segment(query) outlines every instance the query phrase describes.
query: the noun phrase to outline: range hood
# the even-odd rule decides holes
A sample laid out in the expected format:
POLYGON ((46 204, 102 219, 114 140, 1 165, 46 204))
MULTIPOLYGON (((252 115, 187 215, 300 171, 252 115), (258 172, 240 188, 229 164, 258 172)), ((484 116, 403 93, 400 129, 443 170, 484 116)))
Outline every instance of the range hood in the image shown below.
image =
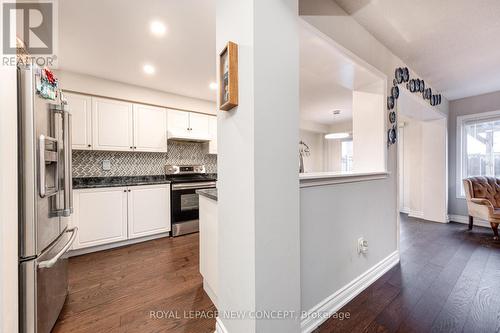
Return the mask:
POLYGON ((169 134, 167 136, 168 140, 183 141, 192 142, 207 142, 211 140, 212 138, 208 135, 197 135, 196 133, 192 133, 184 131, 174 131, 170 130, 167 134, 169 134))

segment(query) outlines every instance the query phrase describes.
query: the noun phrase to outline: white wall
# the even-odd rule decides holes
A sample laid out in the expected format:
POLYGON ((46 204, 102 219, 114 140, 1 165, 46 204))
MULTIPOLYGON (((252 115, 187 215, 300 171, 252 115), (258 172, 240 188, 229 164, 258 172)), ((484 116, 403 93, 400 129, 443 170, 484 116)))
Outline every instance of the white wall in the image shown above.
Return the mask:
POLYGON ((17 208, 17 107, 16 72, 15 67, 8 67, 0 66, 0 99, 1 103, 0 120, 0 162, 0 332, 18 332, 18 231, 17 208))
MULTIPOLYGON (((300 311, 299 197, 297 144, 299 140, 299 76, 297 16, 297 0, 270 1, 264 0, 216 0, 216 49, 220 51, 229 40, 239 44, 239 106, 228 112, 218 112, 218 138, 219 244, 218 253, 220 289, 218 299, 220 311, 246 311, 279 310, 300 311)), ((279 320, 231 319, 224 317, 218 320, 218 333, 224 328, 230 333, 261 332, 299 332, 299 321, 291 318, 279 320)))
POLYGON ((422 183, 423 191, 422 202, 423 218, 430 221, 446 223, 448 211, 447 206, 448 183, 447 160, 447 118, 436 120, 424 122, 422 128, 422 144, 423 148, 422 171, 422 183))
POLYGON ((83 74, 60 70, 55 72, 60 81, 61 88, 65 90, 99 96, 108 97, 136 102, 197 112, 209 114, 216 114, 216 107, 214 102, 184 96, 129 84, 105 79, 83 74))
POLYGON ((404 211, 410 215, 431 221, 444 223, 447 221, 447 118, 435 120, 423 121, 404 116, 404 126, 402 132, 404 136, 402 151, 403 157, 403 163, 401 167, 403 172, 403 182, 400 188, 402 192, 404 211))
POLYGON ((422 133, 423 135, 422 122, 409 118, 404 118, 404 145, 402 150, 403 156, 403 172, 404 182, 401 187, 404 194, 404 201, 403 205, 407 211, 411 216, 422 217, 423 213, 422 199, 423 193, 422 183, 423 177, 423 170, 422 166, 423 152, 422 133))
POLYGON ((386 171, 386 166, 385 141, 386 137, 385 132, 385 118, 384 95, 357 91, 353 91, 353 172, 365 172, 386 171))

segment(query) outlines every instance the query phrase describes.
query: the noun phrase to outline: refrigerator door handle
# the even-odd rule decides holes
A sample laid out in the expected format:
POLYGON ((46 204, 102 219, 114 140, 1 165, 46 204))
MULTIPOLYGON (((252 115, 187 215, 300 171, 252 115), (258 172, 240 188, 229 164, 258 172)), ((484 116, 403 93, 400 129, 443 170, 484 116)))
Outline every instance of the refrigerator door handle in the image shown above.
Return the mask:
MULTIPOLYGON (((64 156, 64 201, 63 216, 70 216, 73 212, 73 197, 72 174, 72 132, 71 115, 68 111, 64 110, 63 113, 63 134, 64 156)), ((65 109, 68 107, 64 104, 63 108, 65 109)))
POLYGON ((71 237, 66 245, 62 248, 60 252, 53 257, 52 259, 40 262, 38 265, 38 268, 50 268, 54 266, 59 259, 61 257, 67 252, 73 243, 76 238, 78 230, 78 227, 74 227, 67 230, 66 231, 66 232, 70 232, 72 233, 71 237))
POLYGON ((42 134, 39 138, 39 194, 42 198, 54 195, 59 191, 59 182, 55 181, 54 187, 47 187, 46 180, 46 162, 56 162, 56 180, 59 166, 59 146, 56 138, 49 137, 42 134), (51 142, 55 147, 55 151, 51 151, 46 149, 46 142, 51 142), (48 159, 46 158, 48 155, 48 159))

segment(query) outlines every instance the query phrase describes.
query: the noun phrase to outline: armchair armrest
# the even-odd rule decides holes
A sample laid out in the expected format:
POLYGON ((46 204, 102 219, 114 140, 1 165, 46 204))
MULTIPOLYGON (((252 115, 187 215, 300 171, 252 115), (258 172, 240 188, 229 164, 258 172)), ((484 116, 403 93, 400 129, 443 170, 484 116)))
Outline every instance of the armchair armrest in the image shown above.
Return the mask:
POLYGON ((469 200, 473 203, 475 203, 481 205, 485 205, 493 208, 494 207, 492 203, 488 200, 483 198, 472 198, 469 200))

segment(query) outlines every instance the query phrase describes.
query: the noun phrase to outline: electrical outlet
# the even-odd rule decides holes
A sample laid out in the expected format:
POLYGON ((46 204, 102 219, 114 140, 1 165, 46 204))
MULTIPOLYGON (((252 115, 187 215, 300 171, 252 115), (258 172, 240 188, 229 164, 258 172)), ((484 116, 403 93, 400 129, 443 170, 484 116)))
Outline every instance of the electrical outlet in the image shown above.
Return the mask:
POLYGON ((102 163, 102 170, 105 171, 110 171, 111 169, 111 164, 110 160, 103 160, 102 163))
POLYGON ((362 237, 358 239, 358 254, 366 254, 368 251, 368 242, 362 237))

